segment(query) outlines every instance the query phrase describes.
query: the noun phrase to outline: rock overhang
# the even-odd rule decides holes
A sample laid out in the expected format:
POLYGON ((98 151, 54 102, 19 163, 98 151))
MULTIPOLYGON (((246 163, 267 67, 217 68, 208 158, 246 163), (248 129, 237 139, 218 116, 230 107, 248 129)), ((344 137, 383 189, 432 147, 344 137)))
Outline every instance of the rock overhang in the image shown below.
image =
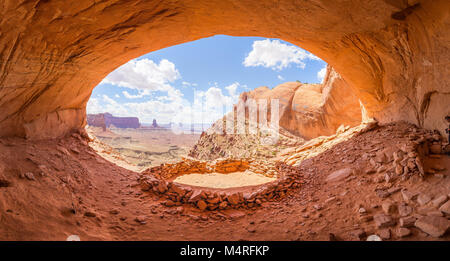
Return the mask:
POLYGON ((448 42, 450 23, 448 15, 450 4, 446 0, 428 1, 394 1, 368 0, 356 3, 345 1, 307 2, 283 1, 275 4, 271 1, 193 1, 135 2, 130 0, 108 1, 97 3, 81 0, 75 5, 69 1, 12 2, 2 0, 0 47, 0 136, 20 136, 35 139, 59 137, 83 127, 86 123, 85 107, 92 90, 108 73, 129 60, 154 50, 218 34, 241 36, 255 35, 282 39, 302 47, 320 57, 334 68, 360 99, 369 117, 374 117, 381 122, 404 120, 429 129, 438 129, 442 134, 447 126, 443 116, 450 114, 448 65, 450 58, 448 42))

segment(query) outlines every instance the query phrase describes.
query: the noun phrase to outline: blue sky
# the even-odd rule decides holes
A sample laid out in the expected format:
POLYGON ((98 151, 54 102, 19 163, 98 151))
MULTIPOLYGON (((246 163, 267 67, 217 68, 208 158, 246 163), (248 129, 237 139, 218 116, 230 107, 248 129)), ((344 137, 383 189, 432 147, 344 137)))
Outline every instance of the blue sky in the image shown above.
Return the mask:
POLYGON ((235 37, 218 35, 213 37, 207 38, 170 47, 150 53, 130 61, 111 73, 94 89, 87 108, 88 113, 109 112, 117 116, 136 116, 140 118, 141 122, 150 123, 154 117, 160 123, 177 122, 189 122, 189 115, 195 115, 195 122, 211 122, 220 118, 237 99, 240 93, 262 86, 274 87, 284 82, 299 80, 305 83, 320 83, 324 75, 326 63, 315 56, 298 47, 281 40, 256 37, 235 37), (192 106, 194 101, 202 103, 202 106, 192 106), (219 111, 216 107, 222 107, 219 111))

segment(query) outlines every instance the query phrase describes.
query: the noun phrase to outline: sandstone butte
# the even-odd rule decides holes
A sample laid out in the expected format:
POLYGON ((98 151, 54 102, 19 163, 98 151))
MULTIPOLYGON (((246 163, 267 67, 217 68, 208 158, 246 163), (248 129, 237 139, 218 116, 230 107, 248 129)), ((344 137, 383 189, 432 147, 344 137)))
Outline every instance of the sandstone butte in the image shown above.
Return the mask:
POLYGON ((240 105, 248 105, 248 100, 252 99, 259 103, 264 99, 267 103, 267 120, 270 121, 271 115, 272 99, 278 100, 279 108, 280 126, 291 133, 304 138, 309 139, 321 136, 334 134, 340 125, 353 126, 360 124, 362 115, 361 114, 362 109, 359 100, 346 83, 330 66, 328 66, 326 75, 322 84, 304 84, 297 82, 289 82, 281 84, 272 89, 264 86, 251 91, 242 93, 240 96, 237 107, 240 105))
MULTIPOLYGON (((330 95, 315 112, 320 118, 316 121, 307 121, 299 126, 310 137, 323 125, 335 126, 332 117, 324 116, 323 111, 335 113, 338 119, 348 119, 354 111, 348 111, 345 106, 356 103, 353 94, 363 106, 362 118, 370 117, 384 123, 401 120, 444 133, 446 126, 444 118, 450 111, 449 68, 450 3, 446 0, 425 1, 411 0, 400 1, 384 0, 344 1, 295 1, 247 0, 235 1, 227 0, 141 1, 121 0, 100 2, 81 0, 74 4, 70 1, 15 1, 1 0, 0 7, 0 137, 15 136, 37 139, 61 137, 86 125, 86 104, 94 87, 109 73, 129 60, 158 49, 218 34, 237 36, 258 36, 283 39, 309 51, 326 61, 340 76, 328 76, 328 86, 336 84, 345 88, 330 89, 330 95)), ((282 119, 287 126, 295 125, 299 119, 282 119)), ((325 92, 327 87, 319 87, 325 92)))

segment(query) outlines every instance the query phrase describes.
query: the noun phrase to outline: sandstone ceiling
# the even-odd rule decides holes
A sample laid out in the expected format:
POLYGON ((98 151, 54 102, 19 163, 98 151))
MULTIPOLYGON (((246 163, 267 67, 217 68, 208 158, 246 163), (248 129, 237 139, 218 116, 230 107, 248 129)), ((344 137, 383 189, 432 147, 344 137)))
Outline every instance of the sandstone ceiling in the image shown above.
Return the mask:
POLYGON ((449 75, 450 47, 450 2, 446 0, 423 1, 405 0, 338 0, 334 1, 322 0, 239 0, 183 0, 146 1, 140 0, 85 0, 71 1, 41 0, 0 0, 0 136, 21 136, 31 138, 43 138, 60 136, 85 125, 85 107, 93 88, 111 71, 130 60, 149 52, 173 45, 219 34, 238 36, 257 36, 279 38, 299 46, 315 54, 331 65, 343 78, 359 98, 370 116, 382 122, 404 120, 431 129, 445 130, 444 116, 450 112, 450 79, 449 75))

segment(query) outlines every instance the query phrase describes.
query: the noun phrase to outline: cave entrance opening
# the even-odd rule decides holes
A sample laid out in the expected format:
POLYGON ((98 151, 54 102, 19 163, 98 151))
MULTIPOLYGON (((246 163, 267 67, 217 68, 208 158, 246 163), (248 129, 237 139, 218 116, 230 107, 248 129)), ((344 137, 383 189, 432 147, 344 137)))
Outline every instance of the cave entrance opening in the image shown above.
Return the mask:
MULTIPOLYGON (((281 112, 284 121, 295 89, 304 88, 314 92, 314 102, 319 102, 320 86, 326 72, 326 63, 312 54, 296 46, 282 40, 257 37, 235 37, 218 35, 212 37, 170 47, 150 53, 132 60, 113 71, 94 89, 87 106, 87 130, 93 140, 90 144, 100 155, 116 164, 134 171, 141 172, 151 167, 183 161, 187 158, 208 161, 224 158, 267 159, 276 157, 277 153, 288 146, 302 143, 304 139, 294 134, 295 130, 282 130, 283 134, 280 143, 266 141, 274 138, 273 131, 278 132, 281 112), (235 110, 243 103, 245 108, 244 116, 235 110), (231 111, 235 112, 232 120, 227 119, 225 115, 231 111), (249 125, 256 121, 256 131, 250 131, 249 125), (260 125, 265 126, 268 131, 261 131, 260 125), (224 126, 218 126, 221 118, 224 126), (243 132, 235 129, 245 127, 243 132)), ((259 176, 262 174, 247 171, 241 175, 216 175, 209 174, 202 177, 211 181, 211 186, 233 186, 232 184, 214 185, 214 180, 223 178, 236 181, 236 187, 245 184, 258 184, 271 181, 272 177, 259 176)), ((180 177, 178 181, 193 185, 199 180, 196 175, 180 177)), ((307 110, 316 107, 308 104, 302 107, 307 110)))
POLYGON ((359 100, 354 94, 338 101, 339 92, 349 92, 349 87, 334 70, 318 57, 296 46, 282 40, 257 37, 235 37, 219 35, 155 51, 132 60, 113 71, 95 88, 87 106, 87 131, 93 140, 90 144, 101 156, 122 167, 135 171, 154 175, 160 180, 189 186, 216 189, 227 189, 241 187, 256 187, 279 182, 281 177, 275 165, 284 151, 294 149, 314 137, 334 134, 339 127, 357 125, 361 120, 361 109, 359 100), (224 160, 239 161, 237 168, 233 163, 226 169, 219 169, 224 160), (202 161, 210 166, 206 169, 199 168, 202 161))

